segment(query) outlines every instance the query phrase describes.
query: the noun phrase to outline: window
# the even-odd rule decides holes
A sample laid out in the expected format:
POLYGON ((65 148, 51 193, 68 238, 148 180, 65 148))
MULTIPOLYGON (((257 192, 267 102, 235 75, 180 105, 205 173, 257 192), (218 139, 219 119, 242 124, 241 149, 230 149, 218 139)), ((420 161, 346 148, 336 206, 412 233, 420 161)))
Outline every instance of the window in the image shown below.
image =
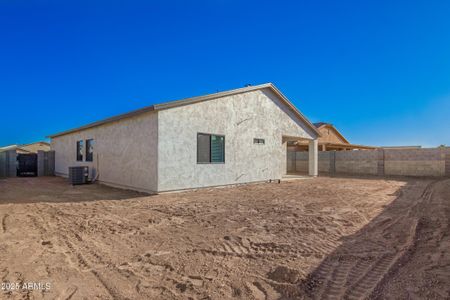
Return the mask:
POLYGON ((94 145, 95 143, 93 139, 89 139, 87 140, 86 141, 86 161, 92 162, 93 160, 93 155, 94 145))
POLYGON ((225 163, 225 137, 221 135, 214 135, 210 134, 198 133, 197 136, 197 163, 225 163))
POLYGON ((83 161, 83 152, 84 144, 82 140, 78 141, 77 141, 76 158, 77 161, 83 161))
POLYGON ((265 144, 265 139, 258 138, 254 138, 253 141, 254 144, 265 144))

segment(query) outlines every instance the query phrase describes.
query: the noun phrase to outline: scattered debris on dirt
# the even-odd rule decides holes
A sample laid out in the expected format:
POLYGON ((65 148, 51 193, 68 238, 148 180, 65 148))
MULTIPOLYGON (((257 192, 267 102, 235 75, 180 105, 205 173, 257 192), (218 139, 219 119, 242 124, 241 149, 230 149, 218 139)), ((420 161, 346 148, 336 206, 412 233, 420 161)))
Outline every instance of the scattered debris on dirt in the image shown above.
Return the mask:
POLYGON ((339 298, 450 299, 450 180, 354 178, 320 178, 283 182, 279 184, 256 184, 229 188, 211 189, 151 196, 102 186, 97 184, 71 187, 61 178, 36 178, 12 178, 0 181, 0 217, 2 221, 0 271, 3 282, 17 283, 36 282, 52 284, 50 289, 1 291, 1 298, 18 299, 25 297, 40 299, 303 299, 339 298))

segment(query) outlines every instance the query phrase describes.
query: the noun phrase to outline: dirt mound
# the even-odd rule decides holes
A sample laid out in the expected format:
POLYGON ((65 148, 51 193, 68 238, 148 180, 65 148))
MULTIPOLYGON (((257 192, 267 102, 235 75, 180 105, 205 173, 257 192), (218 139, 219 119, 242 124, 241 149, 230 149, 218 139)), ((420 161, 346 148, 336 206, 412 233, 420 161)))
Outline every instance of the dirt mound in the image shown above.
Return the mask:
POLYGON ((278 266, 272 271, 267 274, 267 277, 272 280, 283 283, 287 283, 294 284, 298 282, 301 278, 301 274, 297 271, 289 268, 285 266, 278 266))

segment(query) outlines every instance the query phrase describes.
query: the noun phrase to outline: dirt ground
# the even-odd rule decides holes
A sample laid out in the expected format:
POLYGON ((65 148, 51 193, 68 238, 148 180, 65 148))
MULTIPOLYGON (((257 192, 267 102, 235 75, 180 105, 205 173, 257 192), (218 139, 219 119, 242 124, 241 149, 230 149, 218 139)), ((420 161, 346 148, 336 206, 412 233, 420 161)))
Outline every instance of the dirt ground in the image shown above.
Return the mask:
POLYGON ((328 299, 450 299, 450 180, 412 179, 390 179, 320 178, 291 181, 278 184, 258 184, 151 196, 97 185, 71 187, 62 178, 14 178, 0 181, 0 275, 2 279, 1 298, 8 299, 328 299), (11 283, 20 289, 11 290, 11 283))

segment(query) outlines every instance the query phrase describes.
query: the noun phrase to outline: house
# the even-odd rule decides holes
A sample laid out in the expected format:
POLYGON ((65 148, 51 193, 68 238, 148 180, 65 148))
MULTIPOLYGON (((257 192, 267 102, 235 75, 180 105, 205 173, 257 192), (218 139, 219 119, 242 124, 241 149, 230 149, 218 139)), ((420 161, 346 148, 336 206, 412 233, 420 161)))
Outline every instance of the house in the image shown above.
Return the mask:
POLYGON ((46 142, 42 141, 38 141, 40 142, 29 143, 31 144, 17 145, 12 145, 1 147, 0 148, 0 152, 12 150, 15 150, 16 152, 21 154, 36 153, 39 151, 50 151, 50 144, 46 142))
MULTIPOLYGON (((318 140, 319 147, 319 151, 329 151, 333 150, 337 151, 348 150, 366 150, 375 149, 378 147, 364 145, 352 144, 330 123, 319 122, 317 123, 313 123, 316 128, 317 128, 321 135, 318 140)), ((288 146, 290 151, 308 151, 308 145, 304 141, 300 140, 295 142, 290 142, 288 146)))
POLYGON ((292 103, 271 83, 267 83, 203 96, 154 105, 63 132, 51 135, 51 147, 55 152, 55 171, 57 175, 68 176, 68 166, 89 166, 90 176, 107 185, 153 193, 168 191, 281 179, 287 173, 287 141, 308 140, 310 155, 309 175, 316 176, 318 159, 317 140, 320 134, 316 127, 294 107, 292 103))

